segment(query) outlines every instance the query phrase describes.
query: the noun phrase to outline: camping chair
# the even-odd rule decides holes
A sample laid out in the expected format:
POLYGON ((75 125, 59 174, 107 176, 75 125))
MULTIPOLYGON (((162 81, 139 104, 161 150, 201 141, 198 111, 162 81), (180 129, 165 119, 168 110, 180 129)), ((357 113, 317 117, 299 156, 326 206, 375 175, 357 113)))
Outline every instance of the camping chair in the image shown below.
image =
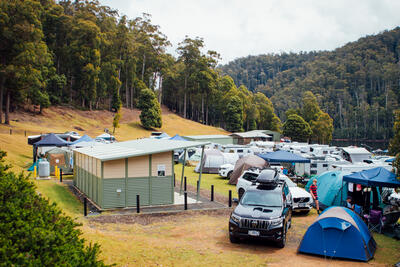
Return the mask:
POLYGON ((368 229, 371 231, 376 231, 380 233, 382 232, 382 229, 385 219, 382 214, 382 211, 376 210, 370 210, 370 214, 368 215, 364 215, 368 222, 368 229))

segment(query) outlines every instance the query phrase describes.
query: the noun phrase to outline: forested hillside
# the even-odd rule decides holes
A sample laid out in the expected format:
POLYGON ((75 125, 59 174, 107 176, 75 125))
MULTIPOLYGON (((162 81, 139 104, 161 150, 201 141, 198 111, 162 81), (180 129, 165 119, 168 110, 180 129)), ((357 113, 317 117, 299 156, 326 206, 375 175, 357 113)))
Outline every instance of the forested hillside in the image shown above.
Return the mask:
MULTIPOLYGON (((122 105, 128 108, 145 107, 146 103, 140 103, 139 94, 149 89, 154 92, 159 102, 184 117, 207 124, 221 126, 231 131, 259 128, 277 130, 281 123, 274 113, 272 104, 263 93, 254 94, 242 86, 237 88, 230 77, 223 77, 216 70, 220 54, 214 51, 203 52, 204 43, 201 38, 182 37, 182 41, 177 49, 178 58, 166 53, 166 49, 170 44, 167 38, 160 30, 159 26, 152 24, 150 14, 135 18, 119 16, 117 11, 102 5, 97 1, 79 0, 74 1, 68 0, 16 0, 10 1, 0 0, 0 104, 0 122, 3 122, 3 109, 5 113, 4 124, 10 124, 9 113, 18 108, 33 107, 38 112, 51 105, 67 105, 86 110, 105 109, 117 112, 122 105)), ((159 108, 157 103, 153 103, 155 108, 144 112, 149 116, 143 116, 144 127, 160 127, 159 108)))
POLYGON ((333 51, 312 52, 295 54, 295 53, 270 54, 240 58, 221 67, 222 72, 231 76, 234 80, 237 86, 244 85, 252 91, 261 92, 270 98, 280 119, 285 120, 285 111, 289 108, 301 108, 301 99, 304 92, 310 90, 316 95, 321 108, 329 114, 334 120, 334 138, 355 138, 386 139, 391 136, 394 116, 393 112, 398 106, 400 102, 400 27, 383 32, 375 36, 367 36, 333 51))

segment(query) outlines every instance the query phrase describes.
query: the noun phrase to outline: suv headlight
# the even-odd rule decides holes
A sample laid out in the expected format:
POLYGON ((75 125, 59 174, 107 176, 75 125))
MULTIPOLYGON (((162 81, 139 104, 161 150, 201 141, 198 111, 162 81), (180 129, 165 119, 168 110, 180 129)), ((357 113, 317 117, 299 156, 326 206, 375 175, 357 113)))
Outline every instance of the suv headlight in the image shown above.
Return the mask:
POLYGON ((231 219, 236 223, 239 224, 241 219, 242 218, 232 213, 231 215, 231 219))
POLYGON ((270 221, 271 226, 278 226, 282 224, 283 220, 282 218, 276 218, 278 219, 274 219, 270 221))

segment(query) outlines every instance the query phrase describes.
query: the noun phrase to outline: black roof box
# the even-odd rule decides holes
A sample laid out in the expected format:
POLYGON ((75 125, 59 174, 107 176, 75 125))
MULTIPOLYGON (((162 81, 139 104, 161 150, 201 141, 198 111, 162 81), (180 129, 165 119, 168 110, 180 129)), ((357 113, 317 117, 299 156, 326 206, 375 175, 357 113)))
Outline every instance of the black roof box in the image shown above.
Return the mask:
POLYGON ((268 185, 269 184, 277 184, 279 181, 279 172, 275 169, 266 169, 262 170, 257 178, 256 183, 268 185))

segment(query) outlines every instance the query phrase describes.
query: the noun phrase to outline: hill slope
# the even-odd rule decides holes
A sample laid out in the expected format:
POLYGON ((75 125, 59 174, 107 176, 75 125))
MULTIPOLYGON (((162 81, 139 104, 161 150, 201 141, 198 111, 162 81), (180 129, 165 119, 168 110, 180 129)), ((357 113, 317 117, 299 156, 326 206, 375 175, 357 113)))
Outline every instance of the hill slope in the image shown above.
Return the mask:
MULTIPOLYGON (((106 127, 112 132, 112 122, 114 114, 108 111, 84 111, 63 107, 52 107, 44 110, 42 115, 35 115, 31 113, 20 111, 11 114, 11 126, 0 125, 0 149, 5 150, 8 154, 8 160, 18 169, 27 167, 32 161, 32 147, 27 144, 27 138, 24 134, 30 135, 51 132, 61 133, 67 131, 74 131, 94 137, 101 134, 106 127), (8 132, 12 129, 12 135, 8 132)), ((198 123, 190 120, 184 119, 162 107, 162 113, 163 127, 157 130, 163 131, 172 136, 176 134, 183 135, 212 134, 228 134, 224 130, 198 123)), ((115 135, 118 141, 123 141, 150 136, 151 131, 143 129, 140 125, 140 111, 136 109, 132 110, 123 108, 120 128, 116 129, 115 135)))
POLYGON ((285 116, 284 112, 289 108, 298 108, 301 104, 301 97, 305 91, 310 90, 317 96, 324 111, 328 112, 334 120, 335 129, 334 136, 338 138, 354 138, 387 139, 391 136, 393 121, 393 110, 399 107, 400 99, 400 28, 398 27, 390 31, 386 31, 374 36, 367 36, 333 51, 325 51, 294 54, 295 53, 271 54, 240 58, 221 67, 222 72, 231 76, 239 87, 242 83, 251 90, 264 92, 271 100, 279 117, 284 120, 285 116))

